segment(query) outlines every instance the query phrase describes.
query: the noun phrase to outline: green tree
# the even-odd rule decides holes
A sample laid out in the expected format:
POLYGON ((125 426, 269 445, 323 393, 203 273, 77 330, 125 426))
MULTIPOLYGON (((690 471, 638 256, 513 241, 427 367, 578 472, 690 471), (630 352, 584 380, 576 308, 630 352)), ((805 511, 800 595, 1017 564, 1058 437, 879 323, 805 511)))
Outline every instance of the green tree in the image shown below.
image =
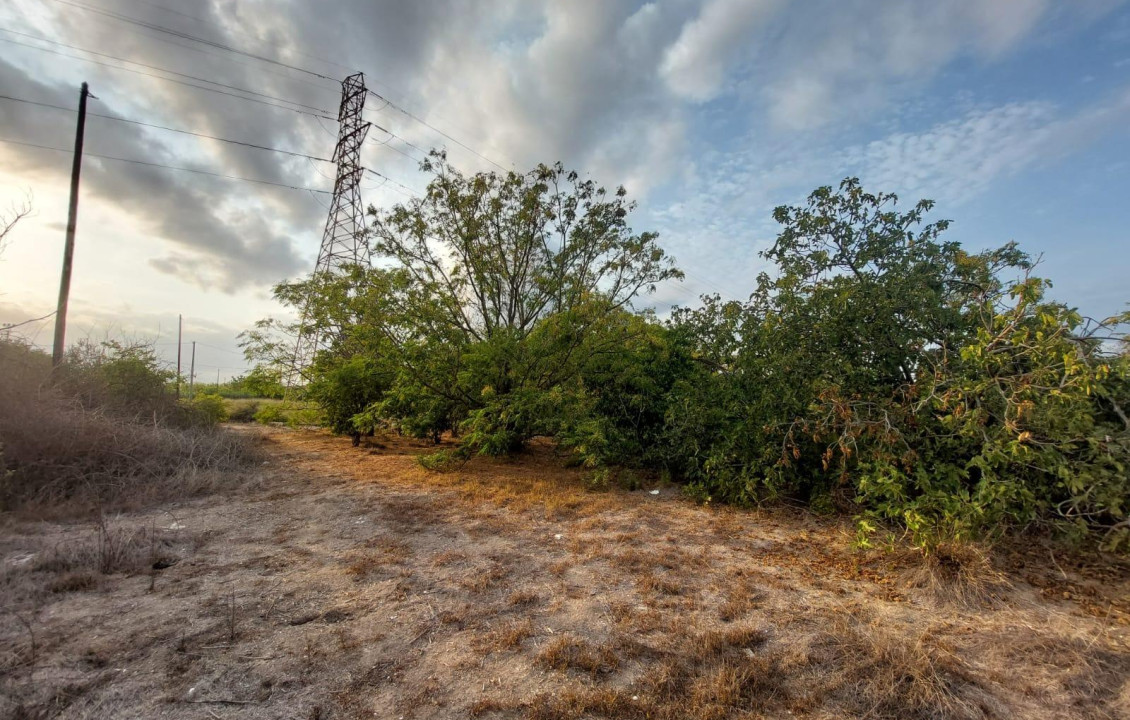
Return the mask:
POLYGON ((623 350, 621 327, 609 320, 662 280, 682 277, 650 233, 634 233, 626 222, 633 206, 622 187, 612 194, 558 165, 539 167, 528 173, 482 173, 467 177, 448 164, 442 154, 433 154, 423 167, 435 175, 424 197, 383 213, 373 211, 373 252, 407 274, 410 289, 400 295, 396 321, 386 335, 411 383, 459 408, 468 430, 466 442, 482 452, 499 453, 515 449, 530 436, 552 432, 558 416, 546 403, 550 391, 561 392, 576 381, 586 359, 595 353, 623 350))

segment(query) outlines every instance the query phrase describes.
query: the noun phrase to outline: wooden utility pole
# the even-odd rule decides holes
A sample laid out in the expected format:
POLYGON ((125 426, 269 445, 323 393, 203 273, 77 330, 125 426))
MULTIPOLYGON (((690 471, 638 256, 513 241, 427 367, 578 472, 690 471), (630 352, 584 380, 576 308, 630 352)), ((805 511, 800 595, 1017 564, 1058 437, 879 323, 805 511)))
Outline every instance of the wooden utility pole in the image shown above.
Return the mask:
POLYGON ((189 392, 190 398, 195 398, 194 394, 195 360, 196 341, 192 341, 192 347, 190 365, 189 392))
POLYGON ((178 331, 177 354, 176 388, 176 397, 178 401, 180 398, 181 374, 181 353, 182 341, 183 319, 182 315, 178 314, 178 331))
POLYGON ((80 175, 83 149, 87 99, 89 95, 88 83, 83 82, 81 86, 72 169, 68 218, 59 295, 55 321, 55 327, 52 359, 55 368, 63 361, 67 313, 70 289, 77 216, 80 175))

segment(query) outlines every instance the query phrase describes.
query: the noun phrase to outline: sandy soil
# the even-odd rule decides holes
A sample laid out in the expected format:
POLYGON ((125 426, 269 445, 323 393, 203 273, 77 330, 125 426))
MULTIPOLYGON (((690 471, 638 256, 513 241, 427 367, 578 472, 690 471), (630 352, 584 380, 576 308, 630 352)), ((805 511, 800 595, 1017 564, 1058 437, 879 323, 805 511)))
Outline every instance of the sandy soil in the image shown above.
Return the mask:
POLYGON ((851 549, 851 524, 786 509, 743 511, 693 506, 671 488, 647 485, 640 491, 585 492, 577 471, 563 469, 545 445, 512 463, 478 460, 442 474, 426 471, 413 460, 428 445, 391 438, 358 449, 320 432, 276 429, 261 431, 266 461, 229 492, 91 524, 63 525, 10 516, 0 521, 0 717, 145 718, 999 717, 1130 718, 1130 572, 1111 558, 1072 558, 1032 542, 1001 551, 970 580, 970 598, 949 597, 947 584, 922 583, 920 562, 904 553, 862 553, 851 549))

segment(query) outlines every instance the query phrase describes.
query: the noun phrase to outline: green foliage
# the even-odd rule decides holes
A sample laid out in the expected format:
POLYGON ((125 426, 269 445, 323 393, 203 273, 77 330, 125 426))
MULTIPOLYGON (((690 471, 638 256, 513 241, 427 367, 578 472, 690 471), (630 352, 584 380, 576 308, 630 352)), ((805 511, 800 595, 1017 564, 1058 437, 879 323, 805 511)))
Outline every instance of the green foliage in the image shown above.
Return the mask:
POLYGON ((254 415, 255 422, 265 425, 285 422, 287 417, 282 408, 275 404, 271 404, 262 406, 254 415))
POLYGON ((250 423, 255 421, 255 417, 260 408, 260 403, 256 401, 237 400, 229 401, 228 410, 228 421, 235 423, 250 423))
POLYGON ((463 449, 446 449, 432 453, 417 456, 417 463, 426 469, 437 472, 445 472, 462 465, 468 458, 468 453, 463 449))
POLYGON ((974 254, 943 238, 947 221, 928 222, 929 201, 901 210, 895 195, 866 193, 856 179, 815 190, 804 205, 775 209, 782 231, 763 257, 775 266, 759 276, 746 303, 705 296, 697 309, 676 309, 667 323, 632 309, 631 301, 661 281, 681 276, 650 233, 635 234, 626 223, 632 208, 622 189, 611 194, 558 166, 540 166, 530 173, 462 175, 434 154, 424 166, 436 175, 424 198, 372 215, 371 246, 378 264, 277 286, 276 298, 306 315, 302 325, 265 321, 244 336, 247 350, 267 368, 285 367, 297 335, 319 341, 303 390, 335 432, 355 436, 383 427, 437 442, 447 431, 460 439, 459 449, 422 457, 422 466, 441 470, 474 454, 505 456, 537 436, 554 437, 596 489, 640 482, 631 470, 657 471, 684 482, 689 495, 702 501, 752 504, 783 497, 803 501, 819 512, 851 511, 859 517, 861 544, 897 525, 925 547, 950 538, 986 537, 1039 525, 1130 549, 1130 359, 1113 351, 1114 331, 1130 314, 1096 324, 1045 298, 1046 282, 1031 276, 1032 261, 1013 244, 974 254))
POLYGON ((323 348, 308 374, 307 394, 326 411, 333 431, 353 435, 386 424, 412 436, 438 439, 444 432, 463 433, 461 442, 470 451, 491 455, 513 452, 532 436, 555 434, 564 422, 563 414, 580 406, 585 395, 581 373, 591 357, 604 353, 626 354, 623 317, 631 300, 663 280, 680 276, 651 233, 634 234, 626 222, 633 207, 622 188, 612 194, 560 166, 540 166, 529 173, 463 175, 434 153, 424 165, 435 176, 425 197, 382 213, 372 210, 371 245, 381 265, 279 285, 275 296, 288 306, 305 309, 306 324, 285 326, 267 320, 243 337, 249 352, 266 364, 282 364, 296 334, 319 338, 323 348))
POLYGON ((1118 418, 1126 391, 1125 358, 1114 359, 1095 333, 1130 319, 1130 314, 1088 329, 1076 311, 1042 299, 1046 282, 1026 276, 1032 264, 1014 245, 974 255, 939 239, 946 223, 922 224, 929 202, 900 214, 894 196, 867 194, 851 179, 836 192, 821 187, 804 207, 776 210, 783 231, 765 257, 777 263, 778 273, 762 275, 748 304, 708 300, 702 309, 676 313, 674 325, 696 340, 696 357, 711 370, 678 385, 669 397, 667 437, 697 495, 743 504, 786 494, 827 509, 854 502, 863 519, 861 527, 877 531, 876 520, 897 521, 923 546, 942 539, 992 535, 1037 523, 1080 522, 1118 542, 1127 514, 1130 426, 1118 418), (1001 280, 1008 272, 1024 277, 1018 284, 1001 280))
POLYGON ((332 362, 324 357, 320 363, 325 367, 307 387, 307 397, 323 410, 326 423, 333 433, 352 434, 360 429, 355 427, 354 418, 381 399, 389 384, 388 376, 382 368, 369 357, 355 356, 341 362, 332 362))
POLYGON ((181 402, 186 417, 192 424, 201 425, 213 425, 221 423, 228 419, 228 411, 223 397, 217 394, 198 394, 194 397, 181 402))
POLYGON ((233 380, 226 395, 231 398, 235 396, 257 398, 282 399, 285 394, 285 387, 282 380, 282 374, 279 370, 261 366, 257 366, 246 374, 233 380))
POLYGON ((163 418, 177 411, 170 385, 176 376, 173 372, 163 369, 152 346, 146 343, 126 343, 111 341, 95 344, 82 339, 68 350, 58 375, 61 387, 65 393, 77 399, 87 408, 104 408, 120 414, 151 415, 155 413, 163 418))

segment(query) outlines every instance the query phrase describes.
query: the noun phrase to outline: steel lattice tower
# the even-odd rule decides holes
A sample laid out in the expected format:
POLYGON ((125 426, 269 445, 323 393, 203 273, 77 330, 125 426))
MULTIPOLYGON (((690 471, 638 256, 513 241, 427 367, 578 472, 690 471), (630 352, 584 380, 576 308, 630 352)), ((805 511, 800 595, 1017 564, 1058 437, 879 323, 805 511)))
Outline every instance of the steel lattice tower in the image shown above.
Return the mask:
POLYGON ((364 226, 364 210, 361 199, 360 184, 364 170, 360 163, 360 153, 370 125, 362 116, 367 91, 362 73, 357 73, 346 78, 342 83, 342 98, 339 113, 339 135, 333 158, 338 167, 332 199, 314 274, 336 271, 346 265, 369 262, 368 247, 363 236, 364 226))
MULTIPOLYGON (((332 199, 314 272, 315 280, 354 264, 369 264, 369 250, 364 234, 365 226, 360 184, 364 170, 360 162, 360 151, 371 123, 363 121, 363 110, 367 93, 363 72, 347 76, 342 83, 342 97, 339 113, 339 134, 333 157, 337 170, 332 199)), ((307 308, 304 306, 293 364, 287 385, 294 385, 319 348, 321 338, 319 330, 307 327, 307 308)))

